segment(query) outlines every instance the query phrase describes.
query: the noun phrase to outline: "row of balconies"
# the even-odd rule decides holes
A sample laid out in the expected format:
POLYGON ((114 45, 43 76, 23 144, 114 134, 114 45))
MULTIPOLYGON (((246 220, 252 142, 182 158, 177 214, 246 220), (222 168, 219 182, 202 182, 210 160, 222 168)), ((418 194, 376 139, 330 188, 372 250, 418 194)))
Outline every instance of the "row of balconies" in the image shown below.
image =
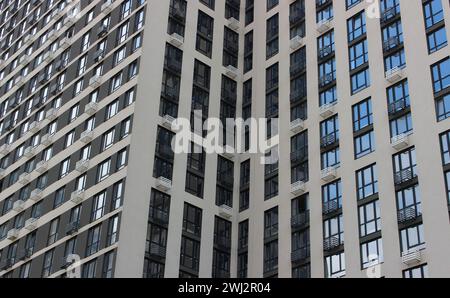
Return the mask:
MULTIPOLYGON (((42 128, 44 126, 43 121, 35 121, 30 124, 28 130, 31 134, 35 134, 39 132, 42 128)), ((94 115, 99 109, 98 104, 94 102, 86 104, 85 113, 90 116, 94 115)), ((80 140, 85 143, 92 141, 93 131, 87 130, 81 134, 80 140)), ((48 110, 46 114, 46 120, 52 121, 56 119, 58 115, 58 110, 53 108, 48 110)), ((30 158, 36 154, 37 146, 30 146, 24 149, 24 156, 30 158)), ((5 144, 0 147, 0 157, 7 155, 11 152, 11 144, 5 144)), ((50 145, 53 141, 53 137, 47 134, 41 137, 41 144, 46 146, 50 145)))

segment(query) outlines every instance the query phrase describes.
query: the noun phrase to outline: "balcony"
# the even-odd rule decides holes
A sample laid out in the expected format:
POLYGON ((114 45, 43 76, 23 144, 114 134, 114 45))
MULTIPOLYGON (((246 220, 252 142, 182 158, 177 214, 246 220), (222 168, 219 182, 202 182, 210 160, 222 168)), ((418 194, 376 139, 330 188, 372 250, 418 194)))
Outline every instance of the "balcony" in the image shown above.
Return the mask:
POLYGON ((101 38, 102 38, 107 35, 108 31, 108 26, 104 24, 101 24, 97 30, 97 36, 101 38))
POLYGON ((113 1, 111 0, 107 0, 101 7, 101 14, 106 15, 110 13, 112 11, 113 7, 113 1))
POLYGON ((395 83, 399 81, 404 77, 404 73, 403 68, 399 67, 395 67, 387 71, 386 72, 386 80, 391 83, 395 83))
POLYGON ((14 229, 9 230, 7 234, 7 239, 10 240, 16 240, 18 238, 19 232, 17 229, 13 228, 14 229))
POLYGON ((21 66, 25 66, 29 63, 31 59, 29 55, 26 54, 24 55, 19 59, 19 63, 21 66))
POLYGON ((65 49, 69 48, 72 43, 70 39, 66 37, 62 39, 59 44, 61 48, 65 50, 65 49))
POLYGON ((39 201, 42 197, 42 190, 40 189, 36 189, 32 191, 30 195, 30 200, 35 202, 39 201))
POLYGON ((87 171, 89 168, 89 160, 81 160, 76 163, 76 165, 75 170, 81 174, 87 172, 87 171))
POLYGON ((322 88, 330 84, 335 80, 334 75, 334 73, 329 73, 324 75, 319 78, 319 87, 322 88))
POLYGON ((43 59, 46 63, 50 63, 55 57, 54 53, 50 51, 46 53, 45 53, 43 57, 43 59))
POLYGON ((329 182, 337 178, 337 171, 336 167, 330 167, 321 171, 321 179, 326 182, 329 182))
POLYGON ((46 172, 48 169, 48 162, 46 161, 41 161, 39 162, 38 162, 35 169, 38 173, 42 174, 46 172))
POLYGON ((82 190, 76 190, 78 191, 74 191, 71 195, 70 201, 74 204, 77 205, 84 201, 85 196, 85 192, 82 190))
POLYGON ((53 142, 53 136, 52 136, 48 134, 44 135, 41 139, 41 144, 44 146, 50 146, 53 142))
POLYGON ((85 107, 85 113, 90 116, 92 116, 97 112, 99 108, 97 103, 95 102, 89 102, 85 107))
POLYGON ((41 123, 38 121, 33 121, 29 126, 28 131, 29 131, 33 134, 34 134, 38 133, 41 129, 41 123))
POLYGON ((3 156, 4 156, 10 153, 10 146, 11 148, 10 144, 2 144, 4 145, 0 146, 0 155, 3 156))
MULTIPOLYGON (((306 60, 298 60, 300 61, 296 61, 292 63, 291 62, 290 70, 290 74, 291 76, 295 76, 305 71, 306 69, 306 60)), ((303 91, 302 93, 304 93, 303 91)))
POLYGON ((53 42, 58 38, 57 33, 57 31, 55 30, 51 30, 51 31, 47 33, 47 40, 51 41, 52 42, 53 42))
POLYGON ((66 235, 72 235, 76 233, 78 231, 79 227, 79 222, 77 221, 73 222, 70 222, 66 227, 66 231, 65 229, 66 235))
POLYGON ((332 145, 338 142, 338 138, 335 132, 331 134, 327 135, 321 138, 321 148, 327 148, 327 147, 332 145))
POLYGON ((20 251, 19 256, 19 258, 21 261, 29 259, 33 254, 33 247, 28 247, 30 248, 26 248, 20 251))
POLYGON ((335 109, 337 102, 335 102, 331 103, 325 104, 320 107, 320 116, 325 119, 335 114, 335 109))
POLYGON ((403 252, 401 257, 402 259, 402 263, 403 263, 408 266, 413 266, 418 264, 422 262, 423 257, 422 255, 422 251, 420 248, 416 248, 405 252, 403 252))
POLYGON ((36 147, 32 146, 27 147, 24 151, 24 156, 28 158, 32 158, 35 155, 36 147))
POLYGON ((393 115, 399 112, 406 110, 409 106, 405 100, 399 100, 395 102, 389 104, 388 109, 389 114, 392 115, 393 115))
POLYGON ((400 185, 407 182, 411 181, 416 177, 415 173, 414 175, 412 169, 407 169, 399 172, 395 173, 394 178, 395 185, 400 185))
POLYGON ((321 20, 321 21, 317 23, 317 28, 316 28, 319 33, 322 34, 331 29, 332 25, 331 23, 332 19, 329 19, 325 20, 321 20))
POLYGON ((319 59, 323 59, 329 56, 334 52, 333 47, 332 45, 329 45, 324 47, 320 49, 319 48, 318 55, 319 59))
POLYGON ((309 224, 310 216, 310 211, 308 210, 305 211, 296 215, 291 218, 291 227, 295 229, 299 229, 303 228, 309 224))
POLYGON ((15 81, 15 85, 19 88, 23 86, 25 83, 25 77, 21 76, 18 76, 15 81))
POLYGON ((72 26, 76 23, 76 16, 74 15, 68 15, 63 21, 63 25, 66 29, 71 27, 72 26))
POLYGON ((393 36, 395 37, 391 37, 384 41, 383 42, 383 49, 385 52, 397 47, 401 45, 402 43, 399 37, 397 36, 393 36))
POLYGON ((157 178, 156 181, 156 188, 162 191, 169 191, 172 187, 172 182, 170 179, 160 176, 162 177, 157 178))
POLYGON ((228 65, 226 68, 226 75, 233 79, 235 79, 238 75, 238 69, 235 67, 231 65, 228 65))
POLYGON ((417 210, 416 206, 412 206, 401 210, 397 212, 398 223, 402 223, 401 224, 413 221, 418 218, 421 214, 420 211, 417 210))
POLYGON ((387 9, 381 13, 381 23, 384 24, 388 22, 392 19, 398 15, 397 9, 399 8, 396 6, 395 6, 388 9, 387 9))
POLYGON ((175 118, 170 115, 164 115, 164 117, 162 117, 162 123, 163 127, 168 128, 166 129, 172 130, 173 125, 175 122, 175 118))
POLYGON ((293 50, 295 50, 299 48, 303 45, 304 45, 304 39, 300 36, 296 35, 298 36, 293 37, 290 41, 290 48, 293 50))
POLYGON ((298 133, 304 130, 305 127, 304 122, 302 119, 298 118, 290 123, 290 128, 291 132, 296 133, 298 133))
POLYGON ((304 247, 291 252, 291 261, 295 263, 301 262, 305 260, 310 257, 310 252, 308 247, 304 247))
POLYGON ((293 163, 299 163, 304 161, 307 159, 308 155, 307 149, 299 150, 297 150, 293 152, 291 152, 291 156, 290 156, 292 164, 293 163))
POLYGON ((295 103, 299 102, 304 99, 306 98, 306 91, 301 89, 295 89, 294 91, 293 89, 290 95, 290 101, 291 103, 295 103))
POLYGON ((155 243, 151 243, 150 245, 149 252, 150 255, 159 258, 165 258, 166 256, 166 248, 161 245, 155 243))
POLYGON ((28 173, 24 173, 20 175, 18 180, 20 184, 25 185, 29 183, 30 181, 30 174, 28 173))
POLYGON ((58 110, 54 108, 49 109, 46 113, 46 118, 47 120, 52 121, 56 119, 58 115, 58 110))
POLYGON ((240 28, 240 22, 236 19, 234 17, 230 17, 228 20, 228 27, 233 30, 236 31, 240 28))
POLYGON ((169 38, 169 42, 173 45, 179 48, 181 48, 184 43, 184 38, 180 35, 177 33, 172 33, 169 38))
POLYGON ((331 201, 330 201, 323 203, 323 214, 326 215, 330 214, 337 211, 341 208, 337 200, 333 200, 331 201))
POLYGON ((22 200, 18 200, 14 202, 13 206, 13 210, 16 212, 20 212, 24 210, 25 202, 22 200))
POLYGON ((224 204, 224 205, 219 206, 219 215, 224 218, 229 219, 231 219, 233 215, 233 211, 232 207, 229 206, 224 204))
POLYGON ((81 133, 80 140, 82 142, 86 144, 92 141, 93 139, 93 131, 88 129, 88 130, 85 131, 81 133))
POLYGON ((149 216, 152 220, 161 224, 166 225, 169 223, 169 213, 164 210, 159 209, 152 207, 151 206, 149 216))
POLYGON ((391 139, 391 143, 392 147, 396 150, 402 150, 409 146, 409 135, 407 134, 401 134, 396 136, 391 139))
POLYGON ((97 75, 94 75, 89 81, 89 87, 93 88, 93 89, 97 88, 102 84, 102 80, 101 76, 97 75))
POLYGON ((304 181, 298 181, 296 182, 291 184, 291 194, 295 195, 296 196, 303 194, 306 192, 306 185, 304 181))
POLYGON ((23 39, 23 43, 28 46, 30 46, 34 41, 34 36, 30 34, 26 36, 23 39))
POLYGON ((335 249, 343 244, 338 237, 333 237, 335 236, 327 238, 323 241, 324 250, 327 251, 331 251, 335 249))
POLYGON ((32 231, 36 229, 37 228, 38 220, 35 218, 29 218, 29 219, 25 221, 25 223, 24 228, 29 231, 32 231))

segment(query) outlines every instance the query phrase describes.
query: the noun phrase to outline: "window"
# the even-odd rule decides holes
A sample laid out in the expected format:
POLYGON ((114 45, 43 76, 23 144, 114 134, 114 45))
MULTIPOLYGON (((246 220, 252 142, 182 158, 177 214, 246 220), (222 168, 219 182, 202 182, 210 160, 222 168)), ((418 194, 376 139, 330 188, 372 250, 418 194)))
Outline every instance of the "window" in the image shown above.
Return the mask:
POLYGON ((325 277, 327 278, 331 278, 340 277, 344 276, 346 272, 345 265, 345 256, 344 252, 332 255, 325 258, 325 277))
POLYGON ((361 260, 362 268, 365 269, 381 263, 383 262, 383 250, 382 239, 381 238, 365 243, 361 244, 361 260))
POLYGON ((348 41, 350 42, 365 34, 366 32, 366 25, 365 12, 363 11, 350 19, 347 21, 348 37, 348 41))
POLYGON ((269 210, 265 212, 264 219, 264 238, 266 239, 276 237, 278 236, 278 207, 269 210))
POLYGON ((109 159, 105 161, 98 166, 97 177, 97 182, 100 182, 104 180, 108 177, 109 177, 110 173, 111 160, 109 159))
POLYGON ((47 239, 47 246, 48 246, 56 242, 58 237, 59 222, 59 218, 56 218, 50 222, 48 238, 47 239))
POLYGON ((103 151, 109 148, 114 144, 115 128, 112 129, 108 131, 109 132, 104 133, 102 143, 102 149, 103 151))
POLYGON ((93 202, 92 209, 91 222, 95 221, 101 218, 104 214, 105 207, 106 201, 106 192, 102 192, 94 197, 93 202))
POLYGON ((54 205, 53 204, 54 209, 62 205, 65 201, 65 187, 62 187, 55 192, 54 205))
POLYGON ((358 159, 363 157, 375 151, 375 146, 374 133, 375 132, 371 131, 362 135, 355 137, 354 143, 355 141, 355 159, 358 159))
POLYGON ((113 278, 114 276, 114 266, 115 252, 113 251, 104 255, 103 262, 102 278, 113 278))
POLYGON ((70 168, 70 158, 68 158, 61 162, 60 167, 59 177, 60 179, 68 175, 70 168))
POLYGON ((88 235, 86 251, 86 256, 89 256, 95 253, 99 250, 100 246, 101 228, 101 224, 97 226, 92 228, 88 231, 88 235))
POLYGON ((418 267, 413 268, 403 271, 403 278, 428 278, 428 266, 429 265, 425 264, 418 267))
POLYGON ((440 135, 441 145, 441 149, 442 155, 443 165, 446 165, 450 164, 450 131, 448 131, 440 135))
POLYGON ((44 257, 42 273, 42 277, 45 278, 50 276, 52 272, 53 257, 54 253, 54 249, 51 250, 45 253, 44 257))
POLYGON ((359 207, 359 219, 360 233, 360 237, 364 237, 375 233, 381 230, 381 216, 379 200, 377 200, 370 203, 363 205, 359 207))
POLYGON ((434 92, 437 93, 445 89, 450 86, 450 58, 447 58, 442 61, 432 66, 432 73, 434 89, 434 92))
POLYGON ((356 174, 357 180, 357 195, 359 200, 365 199, 370 197, 378 193, 378 184, 377 177, 376 166, 375 164, 368 167, 358 171, 356 174))
POLYGON ((353 106, 353 130, 356 132, 361 130, 364 128, 373 124, 372 103, 371 99, 369 98, 353 106))
POLYGON ((109 220, 108 227, 107 242, 107 246, 110 246, 118 242, 118 235, 119 221, 119 217, 120 216, 116 215, 109 220))
POLYGON ((279 33, 279 15, 277 14, 267 20, 266 39, 267 40, 266 45, 266 59, 268 59, 272 57, 278 53, 279 49, 278 35, 279 33))
POLYGON ((190 234, 200 237, 201 233, 202 215, 202 210, 192 205, 185 203, 184 207, 183 226, 183 231, 190 234))
POLYGON ((93 260, 88 262, 83 265, 82 276, 84 278, 95 278, 96 272, 96 267, 97 259, 95 259, 93 260))
POLYGON ((415 226, 404 229, 400 231, 401 247, 402 254, 403 253, 407 252, 413 249, 418 249, 422 248, 425 243, 423 225, 421 224, 416 226, 415 226))

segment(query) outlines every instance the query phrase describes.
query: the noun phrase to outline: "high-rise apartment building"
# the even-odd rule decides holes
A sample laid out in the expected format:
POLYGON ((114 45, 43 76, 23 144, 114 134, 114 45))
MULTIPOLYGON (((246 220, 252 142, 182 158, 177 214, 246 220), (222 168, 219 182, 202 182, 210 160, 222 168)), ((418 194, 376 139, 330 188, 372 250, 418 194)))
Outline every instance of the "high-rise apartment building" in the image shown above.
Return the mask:
MULTIPOLYGON (((450 9, 449 0, 157 0, 1 0, 0 11, 0 277, 72 277, 134 277, 446 277, 450 277, 450 214, 450 52, 448 48, 450 9), (260 163, 266 152, 249 153, 255 136, 250 126, 243 129, 244 152, 211 153, 192 143, 190 153, 175 154, 172 145, 175 118, 198 121, 198 111, 202 111, 202 119, 264 119, 278 123, 278 162, 260 163)), ((276 135, 277 131, 268 131, 266 138, 276 135)))

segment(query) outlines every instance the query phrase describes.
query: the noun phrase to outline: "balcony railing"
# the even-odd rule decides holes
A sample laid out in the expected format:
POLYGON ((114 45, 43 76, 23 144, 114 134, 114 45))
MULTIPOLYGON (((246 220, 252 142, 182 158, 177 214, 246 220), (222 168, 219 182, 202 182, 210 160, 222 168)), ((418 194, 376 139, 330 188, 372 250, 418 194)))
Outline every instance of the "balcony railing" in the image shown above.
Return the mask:
POLYGON ((330 251, 338 247, 344 243, 337 237, 333 236, 332 237, 326 238, 323 243, 324 249, 326 251, 330 251))
POLYGON ((291 218, 291 227, 294 228, 300 228, 304 227, 309 223, 310 217, 310 211, 308 210, 305 211, 296 215, 291 218))
POLYGON ((331 201, 330 201, 323 203, 323 214, 329 214, 334 212, 340 209, 340 205, 337 200, 333 200, 331 201))
POLYGON ((406 169, 408 170, 403 170, 399 172, 397 172, 394 176, 395 184, 398 185, 408 182, 416 178, 416 176, 411 169, 406 169))
POLYGON ((417 218, 420 216, 421 216, 421 212, 419 210, 418 211, 416 206, 411 206, 398 211, 398 222, 400 223, 404 223, 415 220, 417 218))
POLYGON ((151 243, 150 245, 149 252, 150 255, 156 257, 161 258, 165 258, 166 256, 166 248, 163 246, 155 243, 151 243))
POLYGON ((310 255, 310 251, 309 247, 303 247, 292 252, 291 255, 291 261, 294 262, 301 262, 308 258, 310 255))
POLYGON ((390 115, 397 113, 404 110, 409 106, 405 100, 400 100, 389 104, 388 111, 390 115))
POLYGON ((321 138, 321 148, 325 148, 331 145, 336 143, 338 140, 336 133, 331 133, 333 134, 330 134, 321 138))
POLYGON ((166 211, 158 209, 151 207, 150 210, 150 215, 149 215, 151 219, 162 224, 168 224, 169 220, 169 215, 166 211))
POLYGON ((318 55, 321 60, 322 59, 332 54, 333 52, 333 46, 331 45, 329 45, 324 47, 320 49, 319 48, 318 55))
POLYGON ((389 8, 382 12, 381 17, 381 22, 384 23, 388 22, 390 20, 398 15, 398 10, 397 12, 398 7, 396 6, 389 8))

